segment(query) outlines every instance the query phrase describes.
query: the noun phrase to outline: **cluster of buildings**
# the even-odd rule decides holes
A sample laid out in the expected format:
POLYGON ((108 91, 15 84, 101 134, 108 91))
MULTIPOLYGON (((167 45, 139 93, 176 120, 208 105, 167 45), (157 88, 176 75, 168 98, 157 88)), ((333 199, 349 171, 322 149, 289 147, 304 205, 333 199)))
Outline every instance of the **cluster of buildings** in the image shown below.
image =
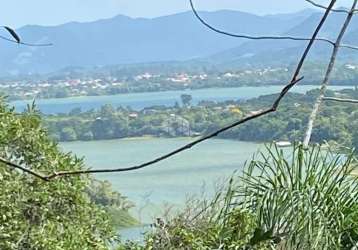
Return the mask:
POLYGON ((266 67, 268 68, 258 69, 248 70, 244 70, 236 72, 227 72, 223 74, 222 75, 220 78, 240 78, 250 76, 252 75, 257 76, 262 76, 271 73, 286 73, 290 70, 287 68, 282 68, 280 67, 276 68, 266 67))
POLYGON ((61 93, 65 91, 70 95, 88 95, 89 91, 104 90, 110 87, 116 87, 121 86, 125 83, 118 82, 114 79, 68 79, 64 80, 29 80, 6 82, 0 82, 0 92, 4 93, 8 95, 14 99, 24 99, 37 96, 45 98, 48 97, 57 97, 56 94, 61 93))
MULTIPOLYGON (((263 69, 231 71, 209 75, 205 73, 177 73, 155 74, 146 72, 129 76, 112 77, 108 76, 101 78, 84 77, 84 78, 69 79, 64 76, 63 79, 35 80, 7 81, 0 82, 0 93, 8 95, 12 99, 27 99, 35 97, 40 98, 55 98, 71 96, 104 95, 133 92, 141 92, 170 89, 176 89, 189 88, 200 82, 200 87, 204 87, 203 82, 207 81, 209 86, 214 81, 220 88, 220 84, 217 80, 225 81, 231 78, 236 79, 243 79, 254 76, 261 76, 268 73, 281 72, 288 72, 287 68, 272 68, 268 67, 263 69)), ((346 67, 352 67, 350 64, 346 67)))

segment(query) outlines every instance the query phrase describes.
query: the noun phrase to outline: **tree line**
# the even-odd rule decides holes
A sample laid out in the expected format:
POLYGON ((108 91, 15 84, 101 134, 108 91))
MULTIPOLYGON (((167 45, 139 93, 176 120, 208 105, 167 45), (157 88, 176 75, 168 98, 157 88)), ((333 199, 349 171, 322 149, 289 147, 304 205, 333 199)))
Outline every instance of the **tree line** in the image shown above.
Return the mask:
MULTIPOLYGON (((161 106, 148 108, 138 111, 122 107, 116 108, 110 105, 104 105, 98 110, 91 110, 82 112, 78 107, 67 114, 49 115, 44 118, 46 126, 51 136, 57 141, 94 140, 117 139, 121 138, 145 136, 164 137, 196 136, 207 134, 234 120, 260 110, 274 99, 276 95, 267 95, 245 101, 228 101, 220 103, 209 101, 201 101, 198 105, 190 106, 191 97, 182 95, 183 104, 170 107, 161 106)), ((308 120, 308 114, 314 100, 318 94, 318 90, 313 90, 303 94, 292 93, 287 95, 283 106, 278 112, 263 118, 258 119, 223 134, 221 138, 260 142, 265 142, 287 140, 292 142, 303 140, 303 131, 308 120)), ((332 101, 324 107, 314 130, 312 141, 318 143, 329 141, 349 147, 358 147, 358 130, 357 113, 354 104, 339 104, 332 101)), ((358 98, 358 89, 347 89, 337 92, 330 91, 329 96, 343 96, 351 98, 358 98)))

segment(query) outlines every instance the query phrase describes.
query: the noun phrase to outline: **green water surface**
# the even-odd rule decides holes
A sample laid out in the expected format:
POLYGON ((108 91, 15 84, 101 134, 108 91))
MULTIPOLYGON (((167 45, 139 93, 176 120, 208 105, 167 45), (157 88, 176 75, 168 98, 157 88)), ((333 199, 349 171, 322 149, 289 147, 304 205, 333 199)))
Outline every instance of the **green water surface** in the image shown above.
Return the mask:
MULTIPOLYGON (((110 181, 114 189, 120 192, 136 204, 133 215, 145 223, 150 223, 154 217, 160 216, 166 206, 181 207, 189 196, 196 195, 202 195, 203 189, 209 196, 216 186, 232 175, 234 171, 242 169, 244 164, 262 145, 254 143, 216 139, 204 143, 200 145, 160 163, 144 169, 131 172, 104 174, 97 174, 96 178, 110 181)), ((152 159, 164 153, 168 152, 193 140, 192 138, 176 138, 172 139, 154 138, 129 139, 102 141, 80 142, 61 143, 62 148, 66 151, 71 151, 79 156, 83 156, 87 165, 94 168, 119 168, 132 166, 152 159)))

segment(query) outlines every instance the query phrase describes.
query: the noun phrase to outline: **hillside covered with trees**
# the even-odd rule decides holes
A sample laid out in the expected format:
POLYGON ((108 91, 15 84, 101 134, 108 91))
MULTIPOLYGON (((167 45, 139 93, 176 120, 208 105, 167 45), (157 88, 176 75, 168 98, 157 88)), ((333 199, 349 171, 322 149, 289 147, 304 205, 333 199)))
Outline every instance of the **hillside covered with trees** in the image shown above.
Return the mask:
MULTIPOLYGON (((105 105, 99 110, 83 112, 79 109, 72 110, 69 114, 49 115, 44 118, 46 126, 51 136, 57 141, 94 140, 102 140, 144 136, 167 137, 194 136, 207 134, 235 120, 260 110, 273 101, 276 95, 270 95, 243 101, 230 101, 219 103, 203 101, 195 106, 190 106, 190 99, 173 107, 156 107, 146 108, 140 111, 131 110, 126 108, 115 108, 109 105, 105 105)), ((313 90, 305 94, 290 94, 286 96, 282 107, 278 112, 263 118, 253 121, 220 136, 222 138, 247 141, 266 142, 287 140, 293 142, 303 140, 303 132, 307 122, 309 113, 314 101, 318 94, 318 90, 313 90)), ((340 104, 333 102, 328 102, 323 109, 314 129, 312 141, 318 143, 330 142, 347 147, 358 147, 358 128, 356 104, 340 104)), ((339 92, 329 92, 328 96, 341 96, 354 99, 358 97, 358 90, 347 89, 339 92)))

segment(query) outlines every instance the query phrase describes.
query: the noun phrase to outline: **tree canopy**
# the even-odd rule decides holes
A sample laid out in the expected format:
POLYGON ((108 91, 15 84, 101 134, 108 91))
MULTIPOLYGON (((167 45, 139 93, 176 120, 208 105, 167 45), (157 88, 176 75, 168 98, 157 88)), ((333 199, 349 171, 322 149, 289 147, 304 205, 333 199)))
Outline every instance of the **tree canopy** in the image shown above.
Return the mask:
MULTIPOLYGON (((0 240, 0 249, 105 249, 110 241, 114 239, 114 232, 107 214, 103 208, 92 201, 86 190, 90 182, 89 176, 78 176, 58 179, 48 182, 26 174, 3 164, 0 164, 0 240)), ((20 164, 43 173, 64 170, 78 170, 84 168, 83 161, 70 153, 63 153, 55 142, 49 139, 46 132, 42 126, 39 114, 30 106, 26 112, 21 114, 15 113, 13 109, 8 107, 2 99, 0 103, 0 151, 1 157, 11 160, 20 164)))

